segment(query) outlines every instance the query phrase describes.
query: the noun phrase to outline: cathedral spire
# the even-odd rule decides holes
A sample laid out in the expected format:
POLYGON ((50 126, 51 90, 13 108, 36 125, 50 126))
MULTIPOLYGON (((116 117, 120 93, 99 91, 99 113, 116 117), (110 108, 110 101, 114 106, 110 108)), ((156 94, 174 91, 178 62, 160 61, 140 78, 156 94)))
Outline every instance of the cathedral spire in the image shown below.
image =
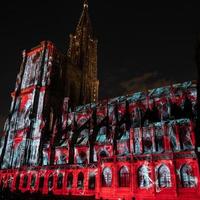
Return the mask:
POLYGON ((83 7, 87 7, 88 9, 88 0, 84 0, 84 2, 83 7))
MULTIPOLYGON (((88 0, 83 0, 83 8, 81 16, 75 30, 75 33, 70 35, 69 49, 67 53, 68 59, 68 64, 69 62, 68 68, 75 69, 80 72, 80 79, 75 81, 72 77, 70 81, 68 76, 68 84, 69 88, 66 89, 67 93, 66 96, 69 96, 74 105, 82 105, 87 103, 96 102, 98 99, 98 94, 99 82, 97 78, 97 39, 94 37, 88 9, 88 0), (70 88, 71 86, 77 87, 76 89, 70 88)), ((68 74, 73 74, 69 72, 68 74)))
POLYGON ((87 29, 87 33, 88 35, 92 35, 92 29, 91 22, 88 11, 88 0, 84 0, 83 6, 83 10, 77 26, 76 29, 76 33, 81 31, 85 28, 87 29))

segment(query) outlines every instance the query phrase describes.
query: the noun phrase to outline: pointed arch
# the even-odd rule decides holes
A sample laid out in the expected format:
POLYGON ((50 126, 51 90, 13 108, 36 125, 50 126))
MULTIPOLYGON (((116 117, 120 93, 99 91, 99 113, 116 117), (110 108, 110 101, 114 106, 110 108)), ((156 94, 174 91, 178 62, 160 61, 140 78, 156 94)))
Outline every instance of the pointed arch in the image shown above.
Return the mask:
POLYGON ((171 176, 169 168, 165 165, 161 165, 158 169, 158 184, 160 188, 166 188, 171 187, 171 176))
POLYGON ((193 176, 193 170, 191 166, 187 164, 185 164, 181 167, 180 171, 181 181, 182 187, 186 188, 190 187, 194 187, 196 186, 194 174, 193 176))
POLYGON ((119 187, 129 187, 130 183, 130 175, 128 167, 124 166, 122 166, 119 171, 119 187))

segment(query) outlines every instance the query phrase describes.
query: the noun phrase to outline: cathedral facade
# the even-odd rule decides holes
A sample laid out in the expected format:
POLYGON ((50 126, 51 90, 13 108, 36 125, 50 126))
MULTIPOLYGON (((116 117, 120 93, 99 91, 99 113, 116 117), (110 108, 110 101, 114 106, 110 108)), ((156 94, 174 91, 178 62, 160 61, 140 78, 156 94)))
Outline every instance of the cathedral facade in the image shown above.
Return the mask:
POLYGON ((15 197, 39 198, 56 199, 87 199, 162 200, 166 199, 173 200, 194 200, 200 199, 199 149, 198 106, 198 84, 194 81, 177 84, 104 100, 98 100, 98 94, 99 82, 97 76, 97 40, 94 36, 88 12, 88 4, 85 0, 83 7, 83 11, 75 31, 70 37, 69 47, 66 55, 61 53, 51 41, 43 41, 36 47, 27 51, 23 51, 23 57, 15 88, 11 94, 12 102, 9 115, 4 127, 4 131, 0 139, 0 196, 8 199, 15 197))

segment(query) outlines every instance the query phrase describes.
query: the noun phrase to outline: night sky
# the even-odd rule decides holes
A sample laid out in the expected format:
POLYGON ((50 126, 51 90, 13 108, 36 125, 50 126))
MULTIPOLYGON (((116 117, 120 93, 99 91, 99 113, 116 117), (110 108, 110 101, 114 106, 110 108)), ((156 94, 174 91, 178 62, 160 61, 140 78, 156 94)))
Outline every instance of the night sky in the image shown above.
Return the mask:
MULTIPOLYGON (((89 0, 89 7, 90 15, 95 34, 99 41, 98 56, 98 71, 100 83, 100 98, 105 98, 125 94, 130 91, 146 90, 144 88, 151 88, 178 82, 196 79, 196 69, 194 57, 197 32, 200 32, 200 5, 188 1, 187 3, 173 1, 173 4, 168 1, 153 2, 126 0, 122 1, 110 0, 89 0)), ((12 2, 8 1, 0 6, 0 61, 1 68, 0 79, 0 127, 8 113, 10 105, 10 93, 14 88, 17 73, 18 73, 22 57, 21 53, 23 49, 29 49, 37 45, 43 40, 50 40, 63 52, 67 52, 69 34, 73 32, 81 14, 82 8, 82 0, 77 0, 55 1, 26 1, 26 3, 19 1, 12 2)))

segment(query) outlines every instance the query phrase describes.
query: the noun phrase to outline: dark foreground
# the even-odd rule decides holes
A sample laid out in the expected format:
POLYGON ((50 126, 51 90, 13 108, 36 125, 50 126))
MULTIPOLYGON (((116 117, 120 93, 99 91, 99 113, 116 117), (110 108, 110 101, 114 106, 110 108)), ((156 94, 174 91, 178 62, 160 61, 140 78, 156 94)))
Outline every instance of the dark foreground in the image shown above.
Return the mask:
POLYGON ((27 192, 23 193, 19 191, 15 192, 11 192, 9 189, 5 189, 0 191, 0 200, 74 200, 72 199, 81 200, 95 200, 95 197, 86 197, 68 196, 56 196, 52 194, 44 195, 43 196, 40 192, 34 193, 27 192))

